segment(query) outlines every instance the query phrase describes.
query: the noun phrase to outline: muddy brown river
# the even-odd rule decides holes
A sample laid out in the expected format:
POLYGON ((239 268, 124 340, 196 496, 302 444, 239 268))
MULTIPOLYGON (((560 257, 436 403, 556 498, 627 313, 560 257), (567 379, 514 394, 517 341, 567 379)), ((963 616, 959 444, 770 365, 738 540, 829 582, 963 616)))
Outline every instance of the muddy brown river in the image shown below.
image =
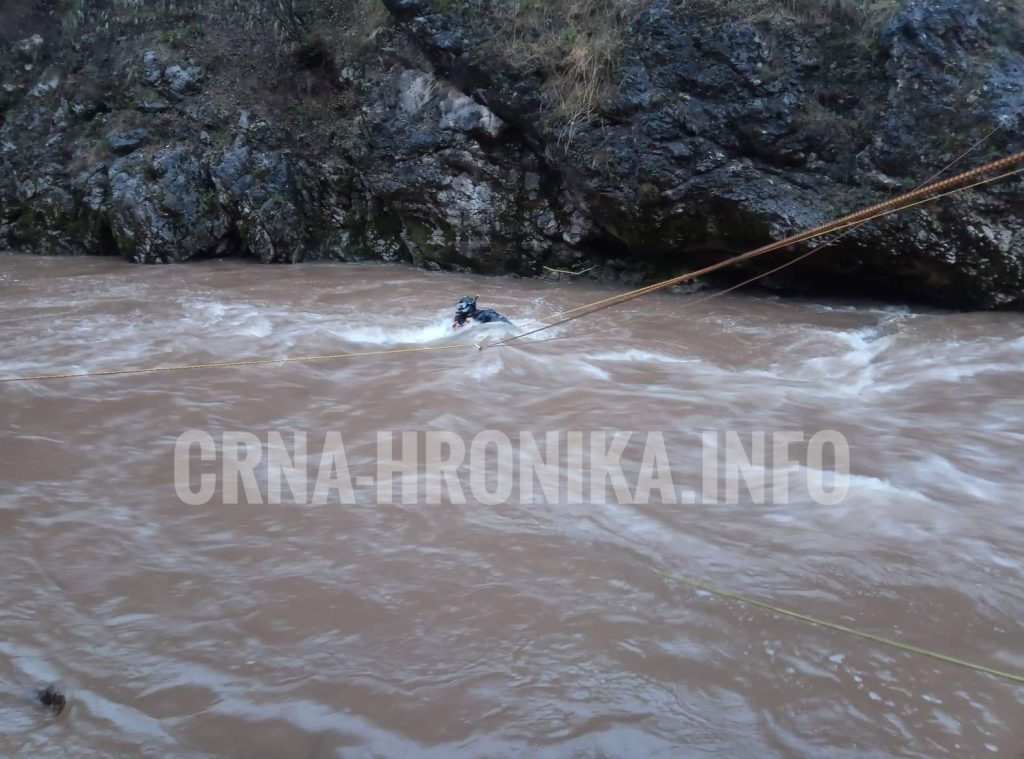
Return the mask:
MULTIPOLYGON (((1009 672, 1024 673, 1024 315, 1013 313, 944 313, 866 303, 808 302, 751 292, 689 306, 692 294, 655 294, 500 348, 468 348, 318 361, 0 384, 0 756, 469 757, 1020 757, 1024 751, 1024 685, 815 626, 689 587, 665 572, 1009 672), (229 503, 222 478, 206 503, 187 505, 176 487, 175 442, 190 429, 209 435, 222 455, 223 432, 250 433, 271 449, 270 432, 306 433, 314 470, 328 432, 340 433, 353 477, 373 475, 382 431, 450 432, 470 445, 481 429, 504 433, 520 455, 519 433, 662 433, 675 486, 699 493, 687 503, 650 499, 518 496, 484 504, 467 484, 464 497, 381 499, 374 487, 356 487, 351 501, 267 497, 269 468, 254 469, 259 497, 229 503), (847 491, 839 503, 819 503, 799 476, 786 499, 762 498, 721 470, 720 498, 703 499, 704 434, 737 436, 751 452, 758 433, 837 431, 850 446, 847 491), (56 717, 33 701, 33 690, 53 682, 68 695, 68 707, 56 717)), ((400 266, 326 265, 262 266, 229 261, 149 268, 100 258, 44 258, 0 256, 0 377, 449 345, 462 339, 491 345, 501 329, 482 325, 453 337, 449 316, 458 297, 473 293, 520 325, 620 291, 612 287, 428 273, 400 266)), ((193 448, 186 488, 219 469, 193 448)), ((631 445, 621 459, 627 475, 640 471, 644 449, 631 445)), ((395 477, 419 489, 427 474, 395 477)))

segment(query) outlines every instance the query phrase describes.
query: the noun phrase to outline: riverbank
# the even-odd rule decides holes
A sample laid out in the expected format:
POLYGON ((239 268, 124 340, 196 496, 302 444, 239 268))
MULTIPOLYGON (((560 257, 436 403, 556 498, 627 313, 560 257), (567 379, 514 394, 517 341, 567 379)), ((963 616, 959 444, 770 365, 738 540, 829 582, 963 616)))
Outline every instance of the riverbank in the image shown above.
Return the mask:
MULTIPOLYGON (((192 1, 169 4, 21 4, 1 10, 0 245, 43 254, 110 254, 146 264, 242 254, 268 264, 305 260, 404 261, 429 269, 537 276, 547 267, 579 270, 610 281, 650 279, 689 270, 912 188, 986 136, 960 169, 1018 149, 1024 116, 1024 23, 1015 4, 938 0, 850 4, 782 3, 554 2, 484 6, 410 0, 305 3, 192 1)), ((834 247, 767 280, 766 285, 787 293, 846 294, 959 308, 1019 308, 1024 302, 1024 183, 1018 178, 861 228, 834 247)), ((774 257, 725 274, 743 278, 779 262, 774 257)))

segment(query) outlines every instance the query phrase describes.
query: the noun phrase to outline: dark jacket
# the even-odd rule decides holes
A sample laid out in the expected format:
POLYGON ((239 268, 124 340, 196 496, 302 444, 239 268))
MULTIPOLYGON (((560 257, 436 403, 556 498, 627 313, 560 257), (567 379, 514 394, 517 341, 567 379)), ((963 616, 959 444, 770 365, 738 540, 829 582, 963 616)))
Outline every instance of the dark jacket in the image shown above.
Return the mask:
POLYGON ((454 319, 453 328, 458 328, 464 326, 467 322, 488 323, 500 322, 511 324, 509 320, 492 309, 476 309, 476 299, 468 296, 459 301, 454 319))

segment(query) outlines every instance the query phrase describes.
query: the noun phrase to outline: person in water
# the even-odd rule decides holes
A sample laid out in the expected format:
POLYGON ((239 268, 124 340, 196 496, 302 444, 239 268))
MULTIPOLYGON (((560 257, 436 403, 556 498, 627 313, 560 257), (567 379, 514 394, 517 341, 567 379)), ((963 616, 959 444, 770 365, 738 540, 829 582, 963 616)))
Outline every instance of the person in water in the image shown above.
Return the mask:
POLYGON ((453 326, 453 329, 457 329, 469 323, 489 323, 498 322, 512 324, 509 320, 492 309, 477 309, 477 296, 465 296, 457 303, 453 326))

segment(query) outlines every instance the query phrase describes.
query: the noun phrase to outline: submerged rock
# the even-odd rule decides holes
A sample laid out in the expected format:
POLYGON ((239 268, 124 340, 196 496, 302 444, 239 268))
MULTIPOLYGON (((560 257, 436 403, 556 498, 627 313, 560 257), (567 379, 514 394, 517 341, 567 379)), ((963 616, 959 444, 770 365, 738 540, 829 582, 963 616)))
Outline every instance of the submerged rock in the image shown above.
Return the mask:
POLYGON ((63 712, 67 705, 67 697, 59 690, 53 684, 43 689, 39 690, 36 694, 40 704, 46 708, 55 715, 59 715, 63 712))

